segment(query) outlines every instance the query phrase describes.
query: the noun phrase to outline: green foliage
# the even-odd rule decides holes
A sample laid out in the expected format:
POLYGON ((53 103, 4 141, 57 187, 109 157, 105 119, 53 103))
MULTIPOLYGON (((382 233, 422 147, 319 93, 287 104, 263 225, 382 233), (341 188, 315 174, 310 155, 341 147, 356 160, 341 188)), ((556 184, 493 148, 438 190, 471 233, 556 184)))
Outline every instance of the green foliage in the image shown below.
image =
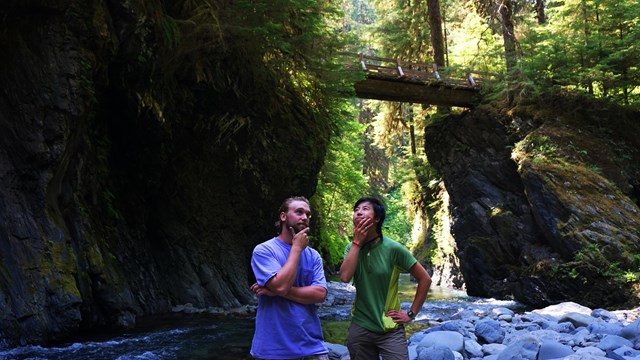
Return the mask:
POLYGON ((164 13, 159 22, 159 27, 161 28, 164 42, 164 45, 171 49, 175 48, 179 45, 180 41, 180 33, 177 22, 169 16, 164 13))
POLYGON ((502 40, 500 34, 494 30, 491 22, 474 10, 467 2, 459 1, 443 1, 443 6, 445 12, 446 29, 449 34, 447 47, 449 51, 448 57, 450 66, 457 66, 477 71, 503 73, 505 69, 502 40))
POLYGON ((551 161, 556 162, 558 159, 558 147, 552 142, 550 137, 546 135, 541 135, 534 132, 529 135, 517 144, 515 151, 516 153, 522 154, 517 157, 521 157, 525 154, 530 157, 531 157, 534 163, 541 161, 551 161))
POLYGON ((572 262, 565 263, 556 268, 556 270, 567 275, 570 279, 579 280, 583 283, 587 283, 591 277, 602 277, 620 283, 635 282, 640 274, 637 269, 623 269, 619 262, 612 262, 606 259, 598 244, 589 244, 577 251, 572 262))
POLYGON ((638 65, 640 61, 640 31, 638 27, 640 16, 640 4, 634 0, 570 0, 562 2, 548 3, 549 24, 528 28, 522 42, 524 67, 527 78, 534 79, 537 84, 543 88, 550 86, 560 86, 582 89, 598 97, 607 97, 619 103, 639 103, 640 69, 638 65))
POLYGON ((636 254, 632 255, 631 268, 626 270, 622 275, 626 282, 633 283, 637 283, 640 278, 640 254, 636 254))
MULTIPOLYGON (((199 130, 218 131, 220 141, 226 142, 244 129, 256 129, 264 118, 307 118, 310 122, 328 125, 340 115, 344 94, 352 93, 352 81, 355 75, 345 71, 340 53, 345 47, 348 37, 344 32, 336 31, 342 16, 339 0, 322 1, 312 0, 253 1, 243 0, 224 3, 210 0, 181 0, 162 4, 137 1, 127 5, 135 9, 141 15, 130 41, 132 51, 138 52, 127 56, 140 59, 139 63, 131 62, 123 68, 121 76, 125 85, 123 90, 132 92, 138 98, 140 110, 146 110, 169 129, 175 125, 194 127, 199 130), (179 115, 186 105, 203 107, 189 116, 179 115)), ((234 142, 228 142, 228 148, 239 147, 234 142)))
POLYGON ((638 273, 630 272, 632 271, 628 271, 624 273, 623 277, 625 278, 626 282, 633 283, 637 282, 639 277, 638 273))
POLYGON ((411 245, 411 224, 412 220, 408 212, 402 192, 400 189, 394 189, 386 194, 386 203, 387 215, 383 227, 383 234, 407 246, 411 245))
POLYGON ((427 2, 423 1, 413 2, 410 7, 407 2, 403 2, 384 0, 373 0, 377 13, 384 15, 379 17, 375 25, 375 44, 380 44, 377 48, 382 56, 423 63, 433 63, 433 59, 430 52, 430 33, 427 20, 427 2))
POLYGON ((424 245, 426 253, 426 257, 431 265, 438 267, 443 267, 448 260, 454 253, 454 242, 450 230, 446 221, 449 215, 446 205, 443 201, 442 197, 440 197, 428 204, 429 212, 429 220, 431 227, 431 231, 427 233, 427 238, 424 245))
POLYGON ((344 250, 352 233, 352 205, 355 200, 367 193, 367 186, 366 179, 363 174, 362 166, 364 155, 362 148, 361 135, 364 127, 355 120, 354 112, 345 109, 345 118, 340 122, 334 124, 334 134, 331 140, 325 162, 318 177, 318 183, 316 191, 311 200, 315 215, 312 224, 319 239, 317 247, 329 267, 336 266, 342 262, 344 250), (350 119, 346 115, 351 115, 350 119))

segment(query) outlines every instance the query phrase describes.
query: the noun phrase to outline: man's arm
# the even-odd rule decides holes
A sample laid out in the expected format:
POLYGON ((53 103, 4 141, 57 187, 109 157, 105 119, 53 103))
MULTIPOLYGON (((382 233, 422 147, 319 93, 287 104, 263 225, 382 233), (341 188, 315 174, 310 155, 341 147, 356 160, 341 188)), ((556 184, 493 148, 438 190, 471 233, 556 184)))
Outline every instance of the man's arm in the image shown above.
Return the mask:
MULTIPOLYGON (((432 281, 430 276, 424 267, 419 263, 421 262, 417 262, 410 270, 410 274, 416 279, 418 283, 415 296, 410 309, 412 311, 416 314, 422 309, 422 306, 427 297, 432 281)), ((411 319, 407 321, 411 321, 411 319)))
POLYGON ((320 286, 310 285, 312 286, 296 287, 292 287, 288 293, 284 297, 292 301, 297 302, 303 304, 313 304, 325 302, 327 291, 324 287, 320 286))
POLYGON ((288 294, 284 297, 290 300, 302 304, 315 304, 324 302, 327 295, 327 287, 324 269, 323 261, 320 255, 317 251, 310 249, 309 252, 313 263, 312 270, 312 274, 310 279, 305 279, 303 283, 301 283, 299 287, 292 287, 288 294))
POLYGON ((341 281, 346 283, 350 281, 354 275, 358 259, 358 255, 360 250, 360 245, 355 245, 357 244, 352 243, 348 253, 342 263, 339 272, 341 281))
POLYGON ((300 256, 303 250, 307 247, 308 243, 307 233, 310 228, 306 228, 294 235, 291 251, 285 263, 281 269, 270 279, 269 279, 265 285, 274 295, 285 296, 292 288, 296 275, 297 269, 299 265, 300 256))
MULTIPOLYGON (((289 291, 286 295, 281 295, 286 299, 303 304, 315 304, 325 302, 327 291, 325 287, 314 285, 299 287, 291 287, 289 291)), ((252 292, 259 296, 278 296, 266 287, 262 287, 255 283, 251 287, 252 292)))
POLYGON ((361 248, 365 243, 367 232, 372 223, 370 219, 366 218, 358 224, 354 226, 354 238, 351 244, 351 246, 341 265, 339 272, 341 281, 346 283, 350 281, 354 275, 358 259, 358 255, 361 248))
MULTIPOLYGON (((410 309, 416 315, 422 308, 422 306, 427 297, 428 291, 432 281, 428 273, 420 263, 416 262, 409 270, 412 276, 417 279, 418 283, 415 296, 410 309)), ((395 323, 406 323, 413 320, 406 311, 396 310, 391 310, 387 312, 387 316, 391 317, 395 323)))

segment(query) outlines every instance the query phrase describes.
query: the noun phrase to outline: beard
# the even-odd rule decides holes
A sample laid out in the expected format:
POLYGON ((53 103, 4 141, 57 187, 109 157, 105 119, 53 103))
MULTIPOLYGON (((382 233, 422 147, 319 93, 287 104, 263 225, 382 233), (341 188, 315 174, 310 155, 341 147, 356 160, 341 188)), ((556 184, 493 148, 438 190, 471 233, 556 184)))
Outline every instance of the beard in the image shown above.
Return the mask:
POLYGON ((302 230, 308 227, 308 225, 303 223, 296 223, 290 222, 288 218, 287 217, 286 226, 289 227, 293 228, 296 234, 302 230))

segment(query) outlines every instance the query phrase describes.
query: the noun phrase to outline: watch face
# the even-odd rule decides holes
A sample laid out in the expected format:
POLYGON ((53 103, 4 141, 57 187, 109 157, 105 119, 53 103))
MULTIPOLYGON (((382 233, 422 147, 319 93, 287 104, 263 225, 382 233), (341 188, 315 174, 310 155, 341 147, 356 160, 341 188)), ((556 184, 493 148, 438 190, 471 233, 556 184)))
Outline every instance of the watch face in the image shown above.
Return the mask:
POLYGON ((408 316, 412 318, 416 317, 415 316, 414 312, 411 310, 410 309, 407 313, 408 316))

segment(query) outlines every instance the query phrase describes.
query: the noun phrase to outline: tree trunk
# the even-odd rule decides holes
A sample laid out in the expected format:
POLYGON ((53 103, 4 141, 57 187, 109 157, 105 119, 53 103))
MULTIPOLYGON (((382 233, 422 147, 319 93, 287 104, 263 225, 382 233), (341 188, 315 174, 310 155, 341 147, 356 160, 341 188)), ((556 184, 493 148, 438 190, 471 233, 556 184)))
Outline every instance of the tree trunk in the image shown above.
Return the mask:
POLYGON ((546 23, 545 4, 544 0, 536 0, 536 5, 535 3, 536 11, 536 17, 538 21, 538 25, 539 23, 541 25, 546 23))
POLYGON ((430 30, 430 34, 433 51, 434 61, 438 67, 445 67, 445 52, 444 39, 442 27, 442 21, 440 9, 440 0, 427 0, 428 14, 428 19, 430 30))
POLYGON ((410 135, 410 140, 411 154, 414 155, 417 153, 416 148, 415 131, 413 117, 413 107, 411 103, 410 105, 409 103, 407 116, 408 120, 410 135))
MULTIPOLYGON (((503 37, 505 52, 506 66, 509 80, 512 86, 517 76, 516 70, 517 62, 516 45, 515 28, 513 14, 513 5, 512 0, 504 0, 499 7, 499 13, 502 25, 503 37)), ((513 95, 510 91, 508 94, 508 101, 510 104, 513 100, 513 95)))
MULTIPOLYGON (((590 29, 589 28, 588 15, 586 1, 582 0, 580 6, 582 14, 583 30, 583 37, 584 35, 583 45, 584 49, 587 49, 589 44, 590 29)), ((581 50, 580 53, 580 64, 582 69, 585 69, 587 67, 586 60, 587 54, 584 52, 587 50, 581 50)), ((586 82, 589 94, 594 95, 594 87, 593 80, 590 76, 589 78, 583 80, 586 82)))
MULTIPOLYGON (((438 68, 442 68, 446 66, 445 59, 445 46, 440 5, 440 0, 427 0, 428 15, 428 19, 430 30, 430 35, 433 51, 434 61, 438 68)), ((445 113, 451 108, 447 106, 438 106, 438 112, 445 113)))

